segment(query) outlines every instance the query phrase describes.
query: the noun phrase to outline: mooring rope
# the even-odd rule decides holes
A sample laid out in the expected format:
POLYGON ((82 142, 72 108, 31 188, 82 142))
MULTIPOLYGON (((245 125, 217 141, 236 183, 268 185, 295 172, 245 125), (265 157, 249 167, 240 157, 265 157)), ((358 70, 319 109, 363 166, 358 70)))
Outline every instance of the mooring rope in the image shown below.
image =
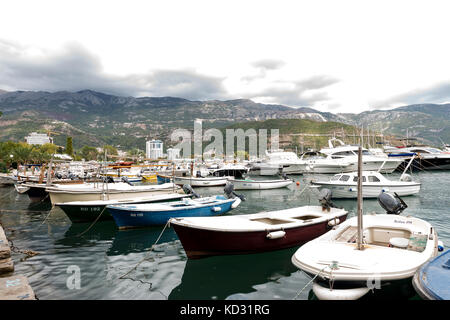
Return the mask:
POLYGON ((313 277, 302 289, 296 294, 292 300, 296 300, 299 295, 314 281, 317 277, 321 275, 321 273, 327 268, 331 266, 326 265, 328 266, 326 266, 321 270, 320 270, 318 274, 313 277))
MULTIPOLYGON (((118 278, 120 279, 125 279, 125 277, 133 271, 137 269, 138 266, 149 258, 150 257, 145 257, 139 262, 131 269, 126 273, 123 275, 118 278)), ((158 242, 162 236, 164 232, 169 224, 169 222, 168 220, 164 227, 154 244, 152 245, 148 251, 149 254, 154 248, 154 247, 158 242)), ((130 279, 133 280, 135 279, 130 279)))
POLYGON ((96 223, 99 219, 100 217, 106 209, 106 205, 97 217, 93 222, 86 230, 79 234, 74 237, 80 237, 89 231, 96 223))

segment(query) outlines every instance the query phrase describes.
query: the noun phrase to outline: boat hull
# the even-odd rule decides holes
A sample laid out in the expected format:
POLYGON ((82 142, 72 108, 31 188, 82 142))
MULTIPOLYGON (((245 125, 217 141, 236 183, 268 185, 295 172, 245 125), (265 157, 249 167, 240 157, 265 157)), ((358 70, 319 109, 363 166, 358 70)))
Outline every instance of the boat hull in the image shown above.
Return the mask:
MULTIPOLYGON (((179 224, 171 224, 182 243, 188 258, 195 259, 216 255, 246 254, 277 250, 300 245, 305 243, 321 235, 330 230, 329 221, 324 221, 312 225, 302 226, 282 230, 286 232, 284 237, 276 239, 268 239, 268 231, 264 230, 252 231, 239 231, 233 232, 209 230, 178 225, 179 224)), ((345 221, 347 214, 339 217, 340 222, 345 221)))
MULTIPOLYGON (((420 183, 404 186, 397 186, 393 185, 375 186, 363 185, 362 192, 363 198, 376 198, 383 192, 394 192, 401 196, 407 196, 416 194, 420 192, 420 183)), ((324 183, 320 183, 314 182, 311 184, 324 188, 330 189, 332 193, 332 198, 357 198, 357 188, 356 184, 352 185, 335 185, 324 183)))
MULTIPOLYGON (((95 203, 91 204, 87 203, 74 204, 68 203, 56 204, 57 207, 61 208, 68 217, 73 223, 92 222, 96 220, 99 221, 113 220, 112 216, 106 207, 107 204, 103 204, 99 202, 95 203), (99 218, 100 212, 102 214, 99 218), (105 211, 102 213, 103 209, 105 211)), ((153 203, 174 201, 179 200, 182 198, 189 197, 189 195, 175 194, 169 195, 163 198, 153 197, 156 199, 151 199, 147 198, 140 201, 130 200, 130 203, 136 204, 145 203, 153 203)), ((127 203, 122 201, 116 204, 125 204, 127 203)), ((108 204, 112 204, 111 202, 108 204)))
POLYGON ((119 229, 123 229, 145 227, 161 225, 165 225, 170 218, 191 217, 202 217, 213 216, 226 213, 232 209, 234 201, 227 201, 219 204, 215 203, 209 206, 204 206, 188 210, 178 209, 180 210, 157 211, 122 210, 120 207, 108 207, 108 209, 119 229), (220 210, 214 210, 215 207, 220 207, 220 210))
POLYGON ((283 188, 288 186, 292 184, 294 182, 291 180, 268 180, 264 181, 264 180, 260 181, 250 180, 240 180, 228 179, 228 181, 234 185, 234 189, 237 190, 259 190, 274 189, 283 188))
POLYGON ((227 181, 227 177, 221 177, 205 178, 175 177, 174 179, 174 183, 178 185, 182 185, 187 184, 191 185, 193 187, 202 187, 217 186, 221 186, 225 185, 227 181))

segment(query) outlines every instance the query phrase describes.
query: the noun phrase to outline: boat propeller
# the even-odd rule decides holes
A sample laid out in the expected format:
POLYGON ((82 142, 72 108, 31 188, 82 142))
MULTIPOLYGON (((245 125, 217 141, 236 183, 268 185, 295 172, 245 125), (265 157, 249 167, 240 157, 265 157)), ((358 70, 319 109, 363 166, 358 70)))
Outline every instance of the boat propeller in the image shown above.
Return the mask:
POLYGON ((394 192, 394 195, 390 193, 382 192, 378 197, 378 201, 380 205, 383 209, 385 209, 387 214, 393 214, 398 215, 409 206, 399 197, 397 193, 394 192))
POLYGON ((236 194, 234 191, 234 185, 231 183, 227 182, 225 187, 224 189, 225 195, 226 193, 227 198, 232 199, 230 198, 238 197, 241 201, 245 201, 246 200, 244 195, 242 194, 236 194))
POLYGON ((189 184, 184 184, 182 188, 183 188, 183 191, 187 194, 192 194, 194 198, 200 198, 200 197, 189 184))

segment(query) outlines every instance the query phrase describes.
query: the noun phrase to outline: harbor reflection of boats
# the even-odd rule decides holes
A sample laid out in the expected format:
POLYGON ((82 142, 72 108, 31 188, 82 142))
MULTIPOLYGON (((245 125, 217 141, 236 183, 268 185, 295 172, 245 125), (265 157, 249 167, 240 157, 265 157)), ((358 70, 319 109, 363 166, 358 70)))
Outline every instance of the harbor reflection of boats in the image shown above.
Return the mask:
MULTIPOLYGON (((137 253, 147 251, 154 245, 159 236, 161 236, 157 243, 158 245, 164 243, 176 240, 178 240, 177 236, 173 228, 166 228, 162 234, 163 227, 150 227, 143 229, 137 229, 117 230, 117 228, 113 228, 115 233, 113 238, 114 238, 111 246, 107 252, 107 256, 112 256, 125 255, 131 253, 137 253)), ((181 243, 180 248, 182 249, 181 243)))
POLYGON ((62 245, 72 247, 79 247, 85 245, 92 245, 93 241, 110 241, 114 239, 115 234, 117 230, 114 221, 106 221, 97 223, 91 227, 92 223, 80 223, 72 224, 67 230, 64 235, 64 237, 56 241, 56 245, 62 245))
POLYGON ((290 257, 299 247, 297 247, 270 252, 244 255, 216 256, 195 260, 187 260, 181 282, 177 287, 172 290, 169 296, 169 300, 187 299, 200 300, 214 299, 221 300, 225 299, 233 294, 240 293, 249 293, 255 291, 254 286, 272 281, 277 281, 279 278, 291 275, 297 270, 290 261, 290 257))

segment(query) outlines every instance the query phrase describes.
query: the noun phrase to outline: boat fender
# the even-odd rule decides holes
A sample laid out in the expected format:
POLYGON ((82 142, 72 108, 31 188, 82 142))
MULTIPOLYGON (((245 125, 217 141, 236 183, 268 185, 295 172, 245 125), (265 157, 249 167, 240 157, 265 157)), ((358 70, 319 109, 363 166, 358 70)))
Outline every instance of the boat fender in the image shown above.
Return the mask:
POLYGON ((239 206, 240 202, 241 204, 241 200, 240 198, 236 198, 234 202, 232 203, 231 207, 234 209, 239 206))
POLYGON ((368 293, 370 289, 366 287, 346 289, 333 289, 327 288, 322 286, 316 282, 314 282, 312 288, 315 295, 319 300, 355 300, 359 299, 368 293))
POLYGON ((215 212, 220 212, 222 210, 221 207, 219 207, 215 206, 217 207, 212 207, 211 210, 215 212))
POLYGON ((337 218, 334 218, 336 219, 330 220, 328 222, 328 226, 333 227, 339 224, 340 222, 341 221, 337 218))
POLYGON ((356 192, 357 190, 357 188, 354 188, 353 187, 349 188, 349 191, 352 192, 356 192))
POLYGON ((286 233, 285 231, 281 230, 277 231, 275 231, 268 233, 266 237, 269 239, 279 239, 284 237, 286 233))
POLYGON ((389 188, 384 188, 380 191, 385 192, 389 192, 389 188))
POLYGON ((444 245, 442 241, 438 241, 438 251, 440 252, 444 251, 444 245))

